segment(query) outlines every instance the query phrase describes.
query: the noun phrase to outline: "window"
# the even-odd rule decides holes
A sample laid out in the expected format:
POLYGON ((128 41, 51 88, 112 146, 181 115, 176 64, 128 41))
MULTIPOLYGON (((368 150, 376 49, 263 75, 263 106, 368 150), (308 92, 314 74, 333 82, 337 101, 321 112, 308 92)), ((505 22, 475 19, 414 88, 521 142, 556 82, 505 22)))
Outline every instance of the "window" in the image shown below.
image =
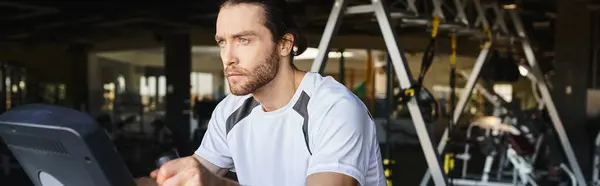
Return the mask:
POLYGON ((167 92, 166 83, 166 77, 164 76, 160 76, 158 79, 159 83, 158 81, 158 92, 160 97, 166 96, 166 90, 167 92))
POLYGON ((147 78, 145 76, 141 76, 143 77, 140 77, 140 86, 139 91, 141 92, 139 92, 141 96, 146 96, 148 95, 147 78))
POLYGON ((118 85, 118 93, 122 93, 125 92, 126 85, 125 83, 125 79, 123 75, 119 75, 117 79, 118 85))
POLYGON ((152 76, 148 77, 148 94, 151 96, 155 96, 157 92, 157 78, 155 76, 152 76))
POLYGON ((212 97, 213 91, 213 75, 212 73, 192 72, 190 75, 191 89, 191 93, 192 97, 201 97, 199 98, 208 97, 212 97))

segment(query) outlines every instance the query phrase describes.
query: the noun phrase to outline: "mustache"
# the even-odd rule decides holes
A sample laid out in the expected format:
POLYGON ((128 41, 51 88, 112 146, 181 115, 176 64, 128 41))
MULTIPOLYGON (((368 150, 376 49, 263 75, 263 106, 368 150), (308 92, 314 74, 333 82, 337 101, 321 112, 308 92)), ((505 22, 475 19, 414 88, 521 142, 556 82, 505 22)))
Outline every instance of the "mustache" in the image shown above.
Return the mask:
POLYGON ((223 70, 224 74, 227 76, 234 74, 239 75, 243 75, 247 74, 247 71, 245 69, 237 67, 232 67, 230 66, 223 70))

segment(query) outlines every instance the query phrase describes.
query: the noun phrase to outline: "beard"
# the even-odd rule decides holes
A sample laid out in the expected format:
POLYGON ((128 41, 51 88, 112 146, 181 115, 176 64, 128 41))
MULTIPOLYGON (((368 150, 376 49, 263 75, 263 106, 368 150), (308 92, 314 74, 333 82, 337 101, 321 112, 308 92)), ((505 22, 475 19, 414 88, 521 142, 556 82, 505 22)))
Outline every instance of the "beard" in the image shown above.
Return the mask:
POLYGON ((238 96, 247 95, 255 92, 269 83, 275 78, 278 72, 279 64, 279 59, 280 57, 274 47, 270 54, 266 59, 260 62, 259 66, 251 70, 241 68, 233 67, 224 70, 229 71, 236 71, 242 74, 242 77, 246 78, 234 83, 233 85, 232 82, 228 82, 229 86, 230 92, 234 95, 238 96))

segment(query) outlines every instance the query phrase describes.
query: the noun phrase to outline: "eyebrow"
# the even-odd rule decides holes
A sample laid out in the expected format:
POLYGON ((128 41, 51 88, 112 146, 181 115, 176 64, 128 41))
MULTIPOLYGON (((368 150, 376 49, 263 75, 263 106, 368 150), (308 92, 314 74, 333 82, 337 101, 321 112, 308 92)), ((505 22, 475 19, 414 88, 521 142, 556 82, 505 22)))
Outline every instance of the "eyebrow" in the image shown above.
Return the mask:
MULTIPOLYGON (((233 38, 238 38, 244 36, 255 36, 257 35, 256 32, 252 31, 243 31, 232 35, 233 38)), ((220 36, 216 35, 215 38, 215 40, 220 40, 223 38, 220 36)))

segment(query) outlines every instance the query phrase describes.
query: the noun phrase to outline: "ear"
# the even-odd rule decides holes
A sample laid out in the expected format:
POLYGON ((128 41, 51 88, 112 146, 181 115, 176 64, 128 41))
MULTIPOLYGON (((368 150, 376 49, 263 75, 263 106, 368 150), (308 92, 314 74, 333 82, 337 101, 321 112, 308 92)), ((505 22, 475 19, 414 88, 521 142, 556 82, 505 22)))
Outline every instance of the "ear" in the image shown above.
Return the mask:
POLYGON ((286 33, 280 41, 278 47, 279 52, 281 56, 286 56, 290 55, 293 48, 294 42, 294 37, 292 34, 286 33))

